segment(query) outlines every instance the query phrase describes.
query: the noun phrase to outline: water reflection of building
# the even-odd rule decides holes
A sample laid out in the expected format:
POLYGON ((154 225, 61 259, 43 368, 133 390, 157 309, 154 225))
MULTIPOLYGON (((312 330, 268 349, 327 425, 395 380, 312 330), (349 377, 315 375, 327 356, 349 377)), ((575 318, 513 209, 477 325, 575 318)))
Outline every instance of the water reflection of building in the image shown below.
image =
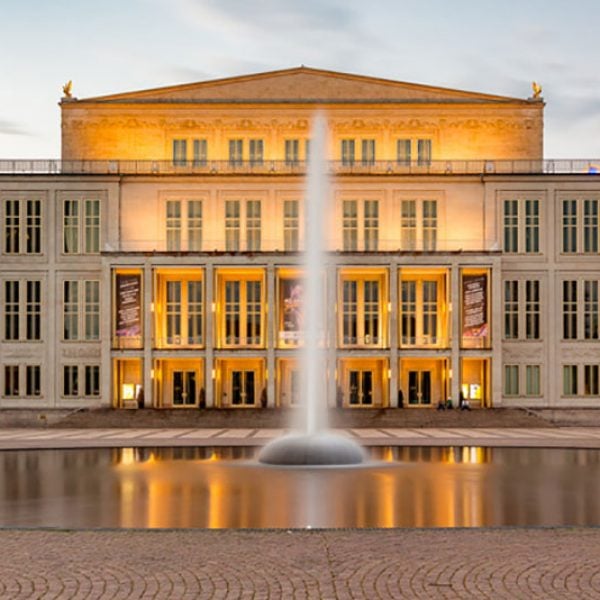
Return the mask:
POLYGON ((543 161, 543 101, 539 97, 516 99, 302 68, 81 100, 62 98, 62 161, 3 161, 0 165, 0 302, 1 406, 228 407, 289 406, 297 399, 298 377, 294 351, 301 342, 301 251, 305 161, 310 149, 310 120, 317 106, 327 114, 334 204, 328 259, 323 268, 323 296, 330 328, 328 397, 348 407, 429 407, 450 396, 469 398, 472 406, 589 406, 600 397, 598 223, 599 183, 586 161, 543 161))

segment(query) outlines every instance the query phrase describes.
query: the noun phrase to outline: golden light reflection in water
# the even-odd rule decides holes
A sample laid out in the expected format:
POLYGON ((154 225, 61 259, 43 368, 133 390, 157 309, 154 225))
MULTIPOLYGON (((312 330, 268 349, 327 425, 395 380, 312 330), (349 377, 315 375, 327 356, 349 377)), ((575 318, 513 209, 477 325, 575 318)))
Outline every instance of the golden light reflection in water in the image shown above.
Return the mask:
POLYGON ((253 458, 255 450, 246 448, 175 448, 91 450, 0 453, 0 525, 87 527, 133 527, 156 528, 179 527, 223 528, 360 527, 463 527, 517 525, 600 525, 600 451, 501 449, 470 447, 372 448, 372 463, 354 468, 277 468, 258 465, 253 458))

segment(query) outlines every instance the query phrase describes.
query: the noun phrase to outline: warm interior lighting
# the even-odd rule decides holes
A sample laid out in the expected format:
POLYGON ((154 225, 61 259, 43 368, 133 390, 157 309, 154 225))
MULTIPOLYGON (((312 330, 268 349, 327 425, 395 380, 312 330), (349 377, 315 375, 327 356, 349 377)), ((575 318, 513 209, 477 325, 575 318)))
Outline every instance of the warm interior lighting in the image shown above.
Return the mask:
POLYGON ((214 369, 212 369, 211 374, 211 376, 213 380, 216 379, 216 370, 214 369))
POLYGON ((387 376, 389 380, 391 377, 391 369, 388 368, 387 371, 387 376))
POLYGON ((155 376, 155 371, 153 367, 150 372, 150 375, 153 380, 155 376))
POLYGON ((216 303, 214 302, 212 302, 211 307, 211 311, 214 313, 216 310, 216 303))
POLYGON ((135 397, 135 385, 132 383, 126 383, 122 384, 122 399, 125 400, 133 400, 135 397))
POLYGON ((448 378, 451 379, 452 379, 453 375, 453 372, 452 368, 449 368, 448 371, 448 378))
POLYGON ((151 302, 150 306, 150 310, 153 314, 155 310, 155 307, 154 302, 151 302))

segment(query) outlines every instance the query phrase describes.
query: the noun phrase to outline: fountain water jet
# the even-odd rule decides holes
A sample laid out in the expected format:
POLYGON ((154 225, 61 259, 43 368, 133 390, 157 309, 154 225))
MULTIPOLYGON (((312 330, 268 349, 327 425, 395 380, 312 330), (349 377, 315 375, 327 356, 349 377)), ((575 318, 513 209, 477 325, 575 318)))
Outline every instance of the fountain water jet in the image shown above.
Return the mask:
POLYGON ((304 339, 301 363, 302 382, 301 387, 302 422, 298 432, 276 439, 265 446, 260 453, 258 459, 261 463, 283 465, 335 465, 358 464, 364 461, 364 450, 352 440, 327 431, 327 387, 324 369, 328 337, 324 320, 322 268, 324 255, 325 228, 329 217, 328 207, 330 198, 326 168, 326 123, 324 117, 318 116, 314 119, 308 170, 305 209, 305 286, 303 307, 304 339))

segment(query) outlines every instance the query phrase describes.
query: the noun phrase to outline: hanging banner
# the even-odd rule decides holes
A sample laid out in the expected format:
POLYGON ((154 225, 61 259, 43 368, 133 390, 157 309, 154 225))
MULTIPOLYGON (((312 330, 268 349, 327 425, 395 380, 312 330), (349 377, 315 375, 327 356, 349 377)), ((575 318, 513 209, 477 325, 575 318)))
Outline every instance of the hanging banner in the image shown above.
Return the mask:
POLYGON ((280 282, 280 313, 281 315, 279 336, 281 341, 297 343, 300 341, 303 327, 303 284, 301 279, 282 279, 280 282))
POLYGON ((137 337, 141 335, 141 276, 138 274, 117 274, 116 279, 116 336, 123 337, 137 337))
POLYGON ((487 274, 479 275, 464 275, 462 280, 463 282, 463 308, 462 312, 463 316, 463 337, 479 338, 488 336, 487 309, 487 274))

